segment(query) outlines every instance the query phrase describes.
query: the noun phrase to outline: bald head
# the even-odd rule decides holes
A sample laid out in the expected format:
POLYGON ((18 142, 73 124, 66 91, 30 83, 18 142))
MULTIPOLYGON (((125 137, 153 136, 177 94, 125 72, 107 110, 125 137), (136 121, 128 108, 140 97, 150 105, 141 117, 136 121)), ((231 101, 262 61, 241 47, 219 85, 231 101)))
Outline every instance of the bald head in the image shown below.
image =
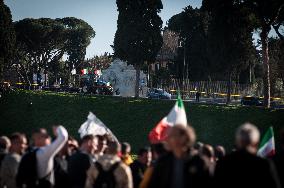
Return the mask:
POLYGON ((3 151, 8 152, 9 149, 11 145, 10 139, 6 136, 1 136, 0 139, 0 150, 3 151))
POLYGON ((258 128, 254 125, 250 123, 245 123, 238 128, 236 134, 236 145, 238 149, 253 149, 253 153, 254 152, 255 152, 254 150, 256 150, 259 142, 260 134, 258 128))

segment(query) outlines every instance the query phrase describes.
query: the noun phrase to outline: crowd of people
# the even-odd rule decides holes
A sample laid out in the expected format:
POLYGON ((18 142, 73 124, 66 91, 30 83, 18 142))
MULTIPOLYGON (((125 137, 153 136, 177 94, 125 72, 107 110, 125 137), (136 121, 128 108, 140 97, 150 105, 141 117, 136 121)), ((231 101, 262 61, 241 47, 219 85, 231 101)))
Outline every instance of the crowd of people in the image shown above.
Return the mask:
POLYGON ((131 147, 129 143, 119 143, 111 138, 110 135, 85 135, 78 141, 68 135, 68 131, 62 126, 53 127, 54 140, 52 140, 45 128, 35 129, 30 140, 22 133, 13 133, 9 138, 5 136, 0 137, 0 185, 4 188, 66 188, 108 188, 112 187, 119 188, 164 188, 207 187, 211 186, 221 188, 260 187, 279 188, 284 187, 284 132, 281 133, 282 150, 278 151, 273 158, 267 159, 258 157, 257 152, 260 134, 256 126, 247 123, 242 125, 237 129, 235 137, 235 149, 227 153, 222 145, 214 147, 208 144, 196 142, 196 136, 193 127, 176 125, 171 128, 165 141, 160 143, 153 144, 148 147, 144 147, 139 150, 135 159, 131 155, 131 147))

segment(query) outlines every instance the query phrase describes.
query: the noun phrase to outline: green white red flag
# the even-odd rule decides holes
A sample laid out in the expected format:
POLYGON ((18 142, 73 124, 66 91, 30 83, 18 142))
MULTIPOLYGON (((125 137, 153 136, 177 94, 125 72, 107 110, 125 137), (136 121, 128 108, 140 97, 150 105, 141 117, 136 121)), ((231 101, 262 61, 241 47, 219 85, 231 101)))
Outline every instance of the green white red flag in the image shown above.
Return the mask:
POLYGON ((148 136, 150 141, 152 144, 164 141, 166 138, 167 137, 169 128, 175 125, 180 125, 187 126, 187 119, 185 110, 183 102, 179 94, 178 97, 178 98, 174 106, 171 110, 169 114, 160 121, 150 132, 148 136))
POLYGON ((269 128, 264 135, 260 143, 260 145, 259 149, 257 153, 258 156, 263 157, 270 157, 274 155, 275 153, 275 143, 274 136, 273 127, 269 127, 269 128))

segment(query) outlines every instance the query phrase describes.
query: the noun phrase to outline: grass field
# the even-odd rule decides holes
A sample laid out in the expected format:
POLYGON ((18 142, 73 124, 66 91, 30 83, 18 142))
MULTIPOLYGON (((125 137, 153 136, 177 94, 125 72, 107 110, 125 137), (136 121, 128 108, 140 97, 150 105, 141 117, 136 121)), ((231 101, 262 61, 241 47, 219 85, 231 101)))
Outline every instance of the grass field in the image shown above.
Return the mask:
MULTIPOLYGON (((94 113, 110 128, 120 141, 128 141, 132 146, 135 152, 140 147, 148 144, 147 137, 148 133, 158 122, 163 117, 170 111, 175 101, 154 100, 142 99, 136 100, 132 98, 124 98, 101 96, 87 96, 46 92, 19 91, 10 94, 4 97, 0 98, 0 135, 8 135, 15 131, 25 132, 28 136, 35 127, 44 127, 50 129, 53 124, 62 124, 67 128, 70 134, 78 138, 78 130, 80 126, 86 119, 89 111, 94 113)), ((237 127, 242 123, 248 121, 257 125, 262 133, 270 126, 274 127, 276 139, 277 147, 279 147, 279 131, 284 125, 284 110, 273 110, 251 107, 215 105, 208 105, 185 103, 185 107, 187 112, 188 120, 196 130, 198 140, 202 142, 214 145, 220 144, 225 146, 228 149, 232 149, 234 142, 234 133, 237 127)))

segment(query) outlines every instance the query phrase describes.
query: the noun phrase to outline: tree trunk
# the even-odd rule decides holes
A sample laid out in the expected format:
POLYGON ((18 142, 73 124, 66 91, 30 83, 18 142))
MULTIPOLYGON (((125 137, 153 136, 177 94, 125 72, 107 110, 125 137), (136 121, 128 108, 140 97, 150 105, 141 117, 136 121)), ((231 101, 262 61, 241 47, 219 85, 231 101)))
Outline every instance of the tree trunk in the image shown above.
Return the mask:
POLYGON ((137 65, 135 66, 136 70, 136 76, 135 91, 135 98, 139 98, 139 93, 140 79, 140 65, 137 65))
POLYGON ((270 27, 264 24, 263 23, 262 30, 262 31, 260 35, 261 39, 262 47, 262 55, 264 70, 264 79, 263 77, 264 82, 264 86, 263 90, 264 94, 264 106, 268 108, 270 108, 270 67, 269 62, 268 45, 268 35, 270 28, 270 27))
POLYGON ((227 85, 227 99, 226 104, 230 104, 231 100, 231 91, 232 87, 231 89, 232 85, 232 79, 231 81, 232 77, 231 79, 232 76, 231 75, 233 74, 229 73, 227 85))

